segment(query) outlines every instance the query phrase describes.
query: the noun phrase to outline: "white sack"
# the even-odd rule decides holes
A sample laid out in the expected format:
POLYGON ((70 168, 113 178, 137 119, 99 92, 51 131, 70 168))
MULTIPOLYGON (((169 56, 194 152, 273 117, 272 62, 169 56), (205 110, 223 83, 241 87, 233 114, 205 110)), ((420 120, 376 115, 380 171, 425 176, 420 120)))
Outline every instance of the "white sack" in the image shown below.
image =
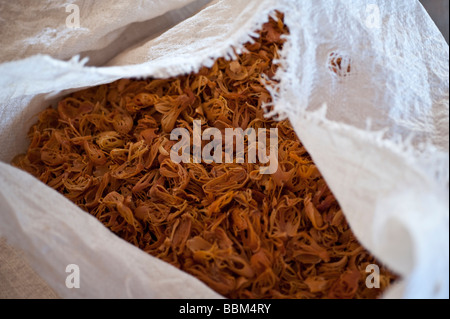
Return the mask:
MULTIPOLYGON (((222 56, 233 57, 233 47, 239 53, 243 45, 276 9, 284 12, 290 35, 282 51, 278 76, 281 82, 275 91, 274 115, 288 116, 338 200, 355 234, 364 246, 403 278, 386 296, 410 298, 449 298, 449 109, 448 46, 429 16, 417 0, 297 0, 212 1, 206 8, 160 35, 154 36, 162 29, 160 16, 181 8, 192 12, 205 3, 185 1, 128 1, 125 5, 110 1, 72 1, 80 7, 80 29, 66 29, 65 0, 33 3, 41 12, 32 14, 25 9, 32 1, 16 1, 17 5, 0 3, 0 25, 3 45, 0 54, 0 142, 2 146, 0 168, 0 234, 17 247, 24 249, 34 268, 61 297, 221 297, 196 279, 122 241, 64 197, 27 174, 8 165, 13 156, 26 150, 28 143, 26 133, 35 120, 38 112, 69 91, 110 82, 120 78, 142 76, 167 77, 198 70, 202 66, 211 66, 215 59, 222 56), (93 57, 95 64, 106 63, 106 58, 126 48, 124 42, 149 38, 128 48, 108 62, 106 67, 88 67, 76 57, 68 61, 61 61, 79 53, 93 57), (78 264, 81 272, 81 289, 67 289, 65 284, 67 264, 78 264), (342 58, 341 68, 332 72, 330 62, 338 57, 342 58), (148 28, 135 27, 137 22, 144 23, 148 28)), ((168 25, 176 19, 169 16, 164 22, 168 25)))

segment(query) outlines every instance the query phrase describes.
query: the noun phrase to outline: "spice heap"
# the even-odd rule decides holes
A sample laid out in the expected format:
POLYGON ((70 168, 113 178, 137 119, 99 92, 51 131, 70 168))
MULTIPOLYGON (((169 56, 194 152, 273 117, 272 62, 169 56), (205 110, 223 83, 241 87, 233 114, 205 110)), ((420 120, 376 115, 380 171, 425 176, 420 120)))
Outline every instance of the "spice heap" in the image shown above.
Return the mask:
POLYGON ((350 229, 336 200, 288 121, 277 122, 264 117, 263 105, 272 99, 265 86, 272 84, 277 65, 273 63, 284 41, 282 35, 289 33, 279 13, 277 20, 271 18, 259 32, 260 37, 245 45, 246 51, 234 61, 218 59, 211 68, 202 68, 199 72, 167 79, 126 79, 76 92, 60 101, 56 109, 49 108, 40 113, 38 122, 28 131, 31 142, 26 154, 15 157, 13 164, 27 171, 94 216, 113 232, 128 242, 198 278, 220 294, 232 298, 376 298, 396 278, 381 266, 380 289, 370 289, 365 286, 366 266, 377 262, 358 242, 350 229), (170 149, 177 142, 170 140, 170 132, 175 128, 192 129, 194 120, 201 120, 202 131, 212 126, 224 132, 225 128, 278 128, 278 170, 272 175, 260 174, 260 163, 174 163, 170 157, 170 149))

